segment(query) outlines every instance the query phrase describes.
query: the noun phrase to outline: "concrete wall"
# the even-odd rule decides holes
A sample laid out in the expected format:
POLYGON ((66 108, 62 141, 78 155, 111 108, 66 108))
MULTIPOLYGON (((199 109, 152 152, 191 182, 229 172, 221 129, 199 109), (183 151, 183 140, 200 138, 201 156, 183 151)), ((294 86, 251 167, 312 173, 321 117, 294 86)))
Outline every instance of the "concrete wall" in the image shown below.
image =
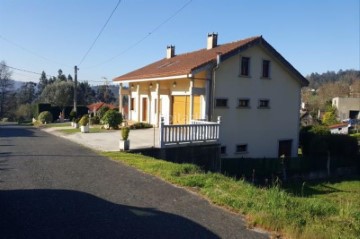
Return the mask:
MULTIPOLYGON (((336 107, 338 111, 338 116, 340 120, 349 119, 350 115, 349 114, 350 111, 360 111, 360 98, 344 98, 336 97, 332 99, 332 105, 336 107)), ((360 114, 358 114, 358 119, 360 119, 360 114)))
POLYGON ((278 157, 278 148, 279 140, 292 140, 292 147, 291 156, 297 156, 299 124, 300 96, 300 83, 274 58, 258 45, 246 50, 237 55, 232 57, 221 63, 215 74, 215 98, 224 98, 228 99, 228 108, 214 108, 213 117, 222 116, 222 123, 220 131, 220 139, 221 145, 226 146, 226 154, 222 157, 278 157), (250 77, 239 76, 240 68, 241 56, 250 57, 250 77), (262 60, 270 60, 270 79, 262 79, 262 60), (237 108, 239 98, 246 98, 250 100, 250 108, 237 108), (258 109, 258 103, 259 99, 266 99, 270 100, 270 109, 258 109), (247 153, 240 154, 236 153, 236 145, 247 144, 247 153))

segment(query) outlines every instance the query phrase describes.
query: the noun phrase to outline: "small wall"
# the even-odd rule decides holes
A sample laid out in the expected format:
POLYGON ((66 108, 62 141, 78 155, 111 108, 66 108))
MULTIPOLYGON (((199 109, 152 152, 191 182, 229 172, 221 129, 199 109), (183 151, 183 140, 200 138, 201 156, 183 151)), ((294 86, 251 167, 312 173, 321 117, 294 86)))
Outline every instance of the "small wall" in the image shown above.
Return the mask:
POLYGON ((131 150, 132 153, 140 153, 144 155, 176 163, 189 163, 194 164, 199 166, 203 169, 207 171, 213 171, 215 172, 220 171, 220 144, 211 144, 209 145, 189 145, 176 147, 166 148, 158 149, 160 148, 153 148, 143 149, 131 150))

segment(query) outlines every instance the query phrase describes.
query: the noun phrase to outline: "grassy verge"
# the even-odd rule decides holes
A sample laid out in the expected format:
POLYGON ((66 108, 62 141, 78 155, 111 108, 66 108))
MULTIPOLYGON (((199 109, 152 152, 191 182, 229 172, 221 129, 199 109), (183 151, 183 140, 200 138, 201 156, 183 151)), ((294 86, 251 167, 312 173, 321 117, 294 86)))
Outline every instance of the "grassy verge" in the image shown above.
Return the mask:
POLYGON ((189 164, 176 164, 139 155, 116 152, 107 152, 103 155, 126 164, 175 184, 196 190, 200 194, 216 204, 246 215, 250 226, 259 226, 281 234, 287 237, 296 238, 360 238, 360 181, 356 180, 333 184, 293 185, 293 190, 285 191, 279 187, 265 188, 257 188, 242 180, 236 180, 217 173, 204 173, 199 167, 189 164))
MULTIPOLYGON (((80 131, 80 129, 78 128, 71 128, 69 129, 59 129, 58 131, 66 134, 70 134, 79 133, 80 131)), ((90 128, 89 131, 89 133, 96 133, 103 132, 107 132, 108 130, 103 129, 99 128, 90 128)))

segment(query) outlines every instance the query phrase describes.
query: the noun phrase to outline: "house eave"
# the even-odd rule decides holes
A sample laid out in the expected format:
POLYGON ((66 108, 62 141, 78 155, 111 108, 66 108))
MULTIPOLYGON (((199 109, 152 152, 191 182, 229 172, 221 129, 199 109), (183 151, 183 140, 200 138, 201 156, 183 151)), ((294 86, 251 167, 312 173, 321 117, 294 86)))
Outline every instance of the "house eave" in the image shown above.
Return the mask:
POLYGON ((124 80, 116 81, 114 82, 121 83, 131 83, 140 82, 157 81, 162 81, 171 80, 187 78, 191 78, 192 75, 190 74, 185 74, 181 75, 169 76, 160 77, 144 78, 138 79, 124 80))

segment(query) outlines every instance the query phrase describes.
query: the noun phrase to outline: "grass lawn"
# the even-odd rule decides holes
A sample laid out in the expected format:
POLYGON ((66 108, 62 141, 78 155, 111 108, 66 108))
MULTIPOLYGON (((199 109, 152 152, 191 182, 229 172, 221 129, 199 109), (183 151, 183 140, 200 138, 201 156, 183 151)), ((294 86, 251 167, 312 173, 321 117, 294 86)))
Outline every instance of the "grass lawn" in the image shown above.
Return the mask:
MULTIPOLYGON (((69 129, 60 129, 57 131, 65 133, 66 134, 72 134, 80 132, 80 128, 73 128, 69 129)), ((109 131, 107 130, 96 127, 92 127, 89 129, 89 133, 96 133, 109 131)))
POLYGON ((217 173, 204 173, 199 167, 189 164, 176 164, 140 155, 117 152, 107 152, 102 154, 116 161, 120 161, 126 164, 175 184, 194 190, 215 204, 246 215, 250 227, 257 226, 273 231, 275 235, 279 234, 288 238, 355 238, 360 238, 360 179, 332 183, 295 184, 283 189, 279 187, 265 188, 258 188, 242 180, 236 180, 217 173))

